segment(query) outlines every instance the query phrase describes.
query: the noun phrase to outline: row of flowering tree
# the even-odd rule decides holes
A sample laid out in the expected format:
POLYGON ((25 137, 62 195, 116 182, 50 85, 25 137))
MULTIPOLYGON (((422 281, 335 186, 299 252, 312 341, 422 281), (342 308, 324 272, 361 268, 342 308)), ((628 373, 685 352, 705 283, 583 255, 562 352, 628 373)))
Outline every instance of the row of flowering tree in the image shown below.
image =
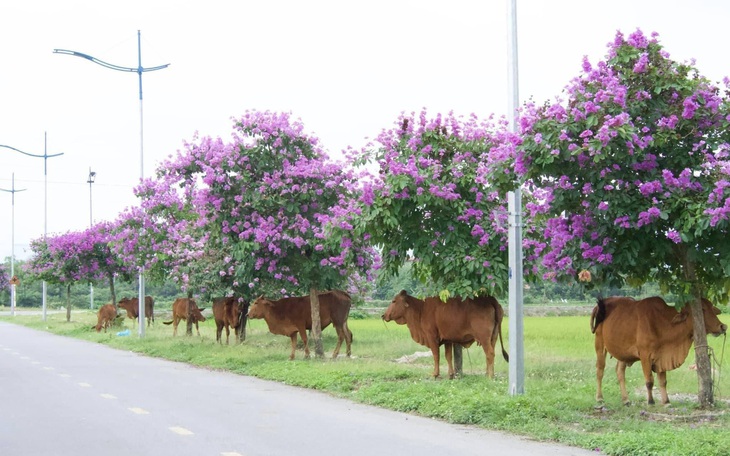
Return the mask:
POLYGON ((565 99, 538 106, 528 102, 520 111, 518 133, 507 132, 506 122, 448 115, 405 114, 348 164, 331 162, 317 140, 287 114, 251 111, 235 121, 231 140, 197 136, 136 190, 142 204, 123 213, 115 228, 114 248, 125 264, 145 269, 153 278, 175 277, 190 293, 232 291, 240 296, 309 294, 312 299, 314 351, 321 357, 317 290, 354 287, 367 280, 379 261, 375 249, 381 250, 386 271, 394 274, 406 260, 413 260, 413 273, 440 295, 503 295, 508 285, 506 192, 522 185, 526 198, 524 245, 526 277, 536 280, 573 280, 589 271, 594 283, 633 286, 653 279, 688 302, 693 310, 701 405, 713 402, 705 332, 698 299, 704 295, 724 302, 730 291, 730 243, 727 236, 730 201, 728 149, 730 109, 727 92, 700 75, 692 64, 672 61, 656 39, 637 31, 626 38, 619 33, 610 45, 606 59, 594 65, 584 60, 583 73, 567 85, 565 99))

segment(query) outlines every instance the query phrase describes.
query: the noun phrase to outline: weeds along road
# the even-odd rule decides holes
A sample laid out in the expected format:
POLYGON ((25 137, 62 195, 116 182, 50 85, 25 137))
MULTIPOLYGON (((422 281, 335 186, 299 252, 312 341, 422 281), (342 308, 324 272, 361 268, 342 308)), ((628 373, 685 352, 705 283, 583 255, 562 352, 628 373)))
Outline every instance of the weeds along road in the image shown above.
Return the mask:
POLYGON ((0 453, 4 456, 168 455, 223 456, 295 455, 300 456, 343 455, 412 455, 425 456, 502 454, 507 455, 596 455, 589 451, 556 445, 533 442, 505 434, 443 423, 438 421, 366 406, 313 391, 228 373, 202 369, 110 348, 102 345, 59 336, 0 321, 0 453))

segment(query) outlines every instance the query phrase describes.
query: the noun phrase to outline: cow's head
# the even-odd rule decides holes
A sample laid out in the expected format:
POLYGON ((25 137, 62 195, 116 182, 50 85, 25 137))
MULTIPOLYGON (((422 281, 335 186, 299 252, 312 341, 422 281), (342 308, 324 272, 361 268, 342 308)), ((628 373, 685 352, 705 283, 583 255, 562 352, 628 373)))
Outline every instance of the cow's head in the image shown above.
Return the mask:
POLYGON ((265 317, 267 309, 273 307, 273 302, 266 298, 262 295, 257 298, 250 305, 248 311, 248 317, 255 319, 260 319, 265 317))
POLYGON ((398 324, 406 324, 406 311, 409 306, 407 300, 408 296, 407 291, 403 290, 395 296, 391 302, 391 303, 382 316, 382 319, 387 322, 394 321, 398 324))
POLYGON ((703 308, 703 313, 706 330, 707 333, 716 336, 727 333, 727 325, 722 323, 717 316, 721 313, 720 309, 716 307, 707 299, 703 298, 702 300, 703 308))
POLYGON ((193 305, 190 309, 190 316, 195 323, 195 321, 199 322, 203 322, 207 319, 203 316, 202 312, 206 309, 204 308, 199 308, 195 305, 193 305))
POLYGON ((132 298, 124 297, 118 302, 118 306, 123 309, 125 309, 129 318, 136 318, 138 314, 137 298, 132 298))

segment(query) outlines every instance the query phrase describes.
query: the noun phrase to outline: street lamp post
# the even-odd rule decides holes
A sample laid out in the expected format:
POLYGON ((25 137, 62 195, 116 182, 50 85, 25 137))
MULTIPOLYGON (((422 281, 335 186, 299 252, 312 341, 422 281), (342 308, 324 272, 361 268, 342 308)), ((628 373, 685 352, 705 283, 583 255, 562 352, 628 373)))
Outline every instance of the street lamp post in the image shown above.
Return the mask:
MULTIPOLYGON (((89 173, 87 182, 89 185, 90 198, 89 215, 89 223, 90 229, 93 225, 92 208, 92 185, 95 181, 96 176, 96 172, 93 172, 89 167, 89 173)), ((93 309, 94 307, 93 283, 90 282, 90 309, 93 309)))
MULTIPOLYGON (((141 34, 138 29, 138 67, 128 67, 120 66, 108 63, 86 54, 80 52, 62 49, 54 49, 54 53, 70 55, 80 57, 107 68, 119 71, 130 72, 137 72, 139 81, 139 97, 140 119, 140 181, 144 179, 143 124, 143 105, 142 74, 146 72, 160 70, 168 67, 169 64, 146 68, 142 67, 141 58, 141 34)), ((138 299, 138 323, 139 321, 138 333, 139 337, 144 337, 145 327, 145 294, 144 265, 140 269, 138 277, 139 288, 138 299)), ((142 226, 144 230, 144 219, 142 226)))
MULTIPOLYGON (((63 155, 63 153, 48 155, 47 150, 47 133, 44 132, 44 154, 40 155, 28 153, 10 146, 4 145, 0 145, 0 147, 7 148, 28 156, 44 159, 44 231, 43 240, 46 241, 47 233, 47 159, 63 155)), ((47 318, 47 284, 44 279, 42 282, 42 318, 45 322, 47 318)))
POLYGON ((16 300, 16 287, 14 269, 14 248, 15 244, 14 239, 14 223, 15 193, 26 189, 15 189, 15 185, 14 172, 12 175, 12 185, 11 190, 4 189, 0 189, 0 191, 3 191, 11 193, 11 205, 12 209, 11 216, 11 316, 15 316, 16 300))

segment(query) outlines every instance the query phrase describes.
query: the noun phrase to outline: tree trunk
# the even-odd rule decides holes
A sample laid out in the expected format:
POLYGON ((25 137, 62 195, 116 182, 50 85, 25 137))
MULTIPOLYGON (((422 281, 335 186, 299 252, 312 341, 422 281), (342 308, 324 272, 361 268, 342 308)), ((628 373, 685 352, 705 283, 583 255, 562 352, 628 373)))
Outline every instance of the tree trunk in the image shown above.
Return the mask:
POLYGON ((318 293, 316 288, 312 287, 310 289, 310 300, 312 320, 312 328, 310 334, 314 343, 315 351, 315 356, 318 358, 323 358, 324 354, 322 338, 322 334, 320 312, 320 306, 318 293))
POLYGON ((463 347, 457 343, 453 343, 453 359, 455 374, 457 376, 461 376, 463 373, 463 347))
POLYGON ((703 295, 703 291, 701 285, 697 282, 695 265, 688 255, 687 248, 680 249, 685 279, 692 284, 692 293, 695 299, 688 303, 693 321, 693 341, 695 349, 695 357, 698 379, 698 401, 701 408, 709 408, 714 405, 713 384, 707 338, 701 299, 703 295))
POLYGON ((71 288, 71 284, 67 284, 67 289, 66 310, 67 310, 66 314, 67 322, 70 322, 71 318, 71 294, 70 292, 71 288))
POLYGON ((115 309, 116 311, 117 309, 117 303, 115 289, 114 277, 113 274, 109 273, 110 294, 112 303, 115 309))

